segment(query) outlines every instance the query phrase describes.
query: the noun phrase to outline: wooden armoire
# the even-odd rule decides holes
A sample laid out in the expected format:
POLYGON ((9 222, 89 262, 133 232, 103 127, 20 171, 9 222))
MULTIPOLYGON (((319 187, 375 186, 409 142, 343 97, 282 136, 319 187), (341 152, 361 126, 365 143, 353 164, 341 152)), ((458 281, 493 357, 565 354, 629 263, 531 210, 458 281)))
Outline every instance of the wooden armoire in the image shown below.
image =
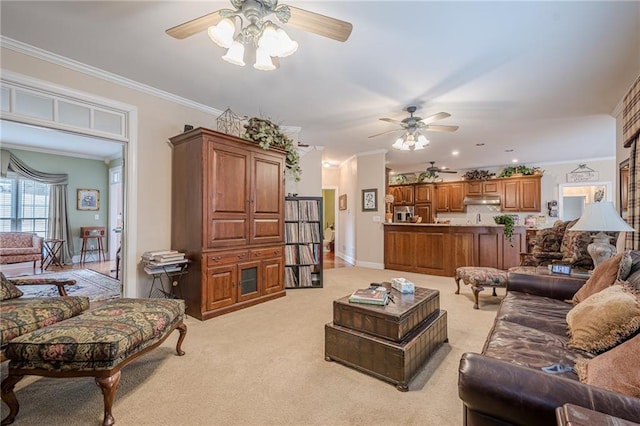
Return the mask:
POLYGON ((276 298, 284 296, 284 189, 285 151, 278 149, 263 150, 258 144, 233 136, 202 128, 198 128, 169 139, 173 146, 172 169, 172 217, 171 248, 185 252, 190 261, 188 274, 180 283, 176 293, 185 299, 187 314, 203 320, 276 298))

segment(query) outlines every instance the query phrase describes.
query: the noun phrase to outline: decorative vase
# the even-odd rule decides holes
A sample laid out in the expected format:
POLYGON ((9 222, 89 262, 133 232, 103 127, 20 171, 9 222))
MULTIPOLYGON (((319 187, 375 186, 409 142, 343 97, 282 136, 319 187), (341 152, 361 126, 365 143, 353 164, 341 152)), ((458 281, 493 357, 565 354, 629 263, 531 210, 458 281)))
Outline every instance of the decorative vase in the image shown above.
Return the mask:
POLYGON ((390 213, 385 213, 385 220, 387 223, 391 223, 392 222, 393 214, 389 212, 390 213))

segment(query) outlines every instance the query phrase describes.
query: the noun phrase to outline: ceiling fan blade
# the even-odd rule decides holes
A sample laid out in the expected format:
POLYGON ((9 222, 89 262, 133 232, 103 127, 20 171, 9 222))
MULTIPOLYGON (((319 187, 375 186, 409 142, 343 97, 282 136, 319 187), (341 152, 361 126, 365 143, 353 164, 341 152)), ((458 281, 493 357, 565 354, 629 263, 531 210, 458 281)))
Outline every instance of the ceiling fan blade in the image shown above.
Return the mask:
POLYGON ((183 39, 205 30, 209 27, 217 24, 222 19, 220 15, 220 10, 202 16, 170 28, 165 31, 168 35, 178 39, 183 39))
POLYGON ((439 168, 438 173, 458 173, 457 171, 447 170, 440 170, 439 168))
POLYGON ((419 121, 422 123, 425 124, 433 123, 432 122, 446 118, 452 116, 448 113, 445 112, 441 112, 427 117, 419 121))
POLYGON ((352 24, 347 22, 291 6, 288 6, 291 12, 291 16, 287 23, 292 26, 310 32, 342 42, 346 41, 349 37, 353 28, 352 24))
POLYGON ((445 132, 453 132, 457 130, 459 126, 438 125, 428 125, 423 129, 428 131, 445 132))
POLYGON ((395 124, 401 125, 405 124, 401 121, 389 118, 380 118, 379 120, 395 124))
POLYGON ((368 136, 368 138, 371 138, 387 134, 400 131, 404 131, 404 129, 393 129, 395 130, 391 130, 377 134, 373 134, 375 135, 368 136))

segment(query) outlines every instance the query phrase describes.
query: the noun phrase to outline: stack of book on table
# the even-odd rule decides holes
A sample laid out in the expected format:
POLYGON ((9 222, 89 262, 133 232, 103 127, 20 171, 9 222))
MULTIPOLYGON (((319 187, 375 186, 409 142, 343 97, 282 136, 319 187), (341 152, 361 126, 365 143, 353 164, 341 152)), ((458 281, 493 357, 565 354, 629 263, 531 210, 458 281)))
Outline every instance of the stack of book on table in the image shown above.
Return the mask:
POLYGON ((142 257, 145 272, 149 274, 155 274, 165 272, 177 272, 182 270, 188 261, 185 257, 185 253, 179 252, 175 250, 160 250, 158 251, 153 251, 145 252, 142 257))
POLYGON ((349 303, 358 303, 367 304, 378 305, 385 306, 388 302, 388 294, 386 289, 368 288, 364 289, 359 289, 352 293, 349 299, 349 303))

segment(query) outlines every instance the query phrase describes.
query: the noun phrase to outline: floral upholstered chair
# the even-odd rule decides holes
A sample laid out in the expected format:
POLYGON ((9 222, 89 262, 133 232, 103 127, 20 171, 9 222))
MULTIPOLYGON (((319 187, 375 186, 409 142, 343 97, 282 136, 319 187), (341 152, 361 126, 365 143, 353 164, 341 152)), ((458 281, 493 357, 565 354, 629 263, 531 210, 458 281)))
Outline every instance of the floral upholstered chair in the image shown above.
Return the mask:
MULTIPOLYGON (((531 253, 520 253, 520 266, 546 266, 553 263, 560 263, 569 264, 575 268, 585 269, 590 270, 594 268, 593 261, 587 250, 588 245, 592 242, 591 233, 580 231, 570 231, 569 229, 575 225, 577 219, 570 221, 563 221, 559 220, 554 223, 552 227, 539 230, 534 238, 534 245, 531 253)), ((613 238, 617 238, 618 233, 612 232, 606 233, 613 238)))
POLYGON ((0 271, 0 361, 5 361, 4 351, 8 342, 16 337, 78 315, 89 308, 89 301, 87 297, 75 296, 67 296, 64 286, 75 284, 75 280, 65 280, 47 279, 46 277, 33 279, 7 278, 0 271), (57 285, 60 297, 37 297, 31 298, 23 297, 23 292, 17 287, 21 285, 57 285))
POLYGON ((38 236, 37 234, 21 232, 2 232, 0 235, 0 264, 8 264, 26 262, 32 261, 34 270, 35 270, 37 261, 40 261, 42 265, 43 238, 38 236))

